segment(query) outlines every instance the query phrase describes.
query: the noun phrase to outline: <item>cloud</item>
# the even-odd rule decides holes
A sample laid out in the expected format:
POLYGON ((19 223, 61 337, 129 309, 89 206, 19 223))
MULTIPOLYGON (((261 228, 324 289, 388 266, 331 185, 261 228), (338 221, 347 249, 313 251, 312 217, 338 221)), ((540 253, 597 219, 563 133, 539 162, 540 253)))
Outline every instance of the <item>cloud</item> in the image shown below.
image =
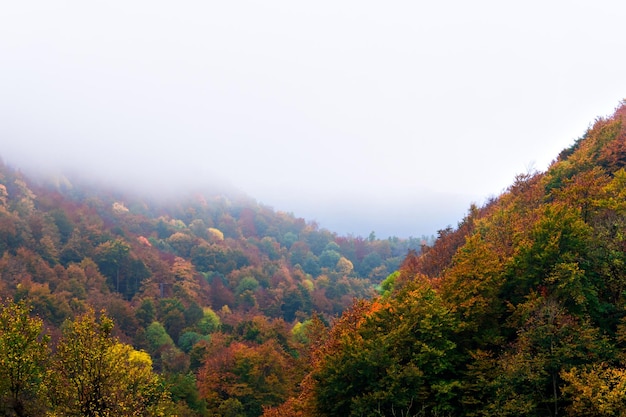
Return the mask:
POLYGON ((351 220, 356 234, 387 228, 390 217, 428 233, 452 222, 439 215, 449 207, 451 215, 464 212, 471 202, 500 192, 531 165, 544 170, 559 151, 580 137, 594 117, 612 112, 626 90, 626 59, 619 54, 622 3, 603 1, 593 6, 568 2, 509 5, 491 1, 439 3, 319 2, 304 4, 282 1, 231 3, 188 2, 181 4, 159 1, 89 3, 71 2, 12 2, 0 17, 0 141, 2 158, 15 165, 52 170, 71 170, 112 183, 162 189, 228 184, 277 209, 298 211, 340 229, 351 220), (609 66, 601 57, 611 57, 609 66))

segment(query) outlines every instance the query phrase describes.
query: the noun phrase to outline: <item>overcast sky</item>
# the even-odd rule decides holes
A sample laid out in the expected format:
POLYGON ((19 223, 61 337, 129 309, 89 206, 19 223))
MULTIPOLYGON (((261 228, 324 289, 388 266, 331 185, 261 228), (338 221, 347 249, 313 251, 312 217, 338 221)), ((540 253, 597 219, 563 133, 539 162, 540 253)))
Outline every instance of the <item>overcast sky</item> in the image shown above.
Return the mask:
POLYGON ((7 164, 21 168, 74 169, 111 182, 163 189, 221 181, 276 209, 291 212, 340 233, 410 236, 429 235, 462 219, 470 204, 501 193, 517 175, 531 169, 544 170, 560 151, 581 137, 596 117, 609 115, 626 95, 626 61, 624 29, 626 1, 440 1, 43 1, 4 1, 0 7, 0 155, 7 164))

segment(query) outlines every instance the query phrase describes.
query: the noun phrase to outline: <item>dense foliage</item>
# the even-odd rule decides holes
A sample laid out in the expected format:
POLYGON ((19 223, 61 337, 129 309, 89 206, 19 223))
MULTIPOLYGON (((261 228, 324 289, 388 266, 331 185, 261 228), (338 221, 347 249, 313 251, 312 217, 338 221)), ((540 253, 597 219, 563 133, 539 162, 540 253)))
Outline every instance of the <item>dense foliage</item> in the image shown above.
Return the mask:
POLYGON ((129 195, 66 179, 36 181, 0 163, 0 298, 8 301, 3 313, 2 351, 9 355, 0 359, 2 415, 41 415, 45 409, 64 416, 74 410, 85 415, 125 415, 126 410, 144 410, 137 402, 156 395, 152 369, 157 374, 180 415, 261 415, 263 407, 279 405, 298 390, 297 383, 307 371, 307 330, 317 314, 326 322, 349 306, 355 297, 370 298, 381 281, 396 269, 409 249, 420 248, 422 239, 377 239, 373 233, 368 237, 342 237, 286 213, 276 212, 245 197, 212 196, 201 193, 172 200, 129 195), (97 376, 78 392, 61 389, 85 382, 90 368, 97 376), (121 376, 132 371, 145 379, 130 387, 121 376), (27 302, 31 313, 24 317, 13 310, 27 302), (25 372, 26 366, 30 379, 15 382, 15 375, 25 372), (20 331, 32 319, 30 333, 20 331), (94 349, 100 353, 89 358, 82 357, 94 349), (103 322, 92 313, 104 311, 103 322), (103 357, 116 357, 110 364, 103 357))
POLYGON ((62 338, 56 344, 52 357, 48 338, 43 332, 41 319, 29 317, 30 307, 24 302, 15 303, 8 300, 0 309, 0 375, 3 383, 0 387, 0 412, 6 415, 94 416, 162 416, 175 414, 176 410, 161 378, 153 372, 150 356, 116 340, 111 334, 113 323, 104 313, 98 319, 92 310, 64 323, 62 338))
POLYGON ((563 151, 546 172, 521 175, 505 193, 481 207, 474 206, 456 229, 443 229, 434 245, 420 255, 411 252, 398 271, 382 282, 380 298, 356 303, 313 348, 311 367, 300 395, 265 413, 269 416, 555 416, 559 415, 626 416, 626 309, 626 102, 611 117, 598 119, 592 128, 570 148, 563 151))
POLYGON ((626 102, 611 117, 598 119, 585 135, 561 153, 546 172, 520 175, 505 193, 481 206, 473 206, 456 228, 441 229, 436 241, 339 237, 314 225, 245 200, 199 197, 173 206, 65 185, 36 186, 19 173, 3 166, 0 187, 0 295, 6 300, 0 310, 0 413, 7 415, 139 415, 307 417, 342 416, 487 416, 626 415, 626 102))

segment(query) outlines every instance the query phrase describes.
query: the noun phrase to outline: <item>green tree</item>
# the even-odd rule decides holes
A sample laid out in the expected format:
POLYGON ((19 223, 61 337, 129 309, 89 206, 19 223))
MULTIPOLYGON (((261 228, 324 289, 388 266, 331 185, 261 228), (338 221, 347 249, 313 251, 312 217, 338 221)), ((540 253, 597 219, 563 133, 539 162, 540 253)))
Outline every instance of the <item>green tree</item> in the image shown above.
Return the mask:
POLYGON ((384 262, 380 254, 376 252, 373 252, 366 255, 358 265, 357 271, 361 277, 367 277, 373 269, 379 266, 384 262))
POLYGON ((412 282, 405 286, 394 300, 377 300, 370 304, 359 305, 335 326, 328 340, 321 349, 320 366, 313 372, 315 405, 320 416, 351 416, 410 415, 420 412, 430 415, 452 412, 456 406, 459 383, 456 379, 455 372, 458 357, 453 337, 457 327, 456 319, 437 294, 426 282, 412 282))
POLYGON ((320 273, 320 266, 318 258, 312 252, 308 252, 306 255, 302 265, 301 265, 304 271, 314 277, 318 276, 320 273))
POLYGON ((259 282, 255 278, 250 276, 246 276, 240 281, 235 290, 235 294, 237 295, 241 295, 243 293, 247 290, 254 292, 259 286, 259 282))
POLYGON ((137 318, 142 326, 147 326, 154 321, 156 313, 153 301, 147 298, 142 300, 141 304, 135 313, 136 318, 137 318))
POLYGON ((487 415, 516 416, 520 415, 529 416, 558 415, 569 404, 562 392, 563 383, 562 374, 575 366, 584 366, 590 363, 599 363, 610 359, 613 355, 610 346, 602 335, 586 321, 568 313, 564 305, 553 297, 545 297, 534 293, 527 296, 527 301, 517 307, 514 311, 509 324, 517 330, 517 337, 514 343, 500 355, 494 363, 491 383, 485 384, 489 391, 484 409, 487 415))
POLYGON ((146 330, 145 336, 148 342, 150 352, 156 352, 165 345, 169 345, 173 346, 174 344, 173 340, 167 332, 161 323, 155 321, 149 325, 146 330))
POLYGON ((575 211, 568 207, 560 204, 552 204, 541 211, 538 221, 533 225, 528 238, 517 244, 517 253, 512 262, 511 274, 516 279, 509 279, 503 289, 503 297, 515 304, 521 303, 531 290, 535 290, 541 285, 547 286, 549 290, 557 293, 571 311, 581 313, 586 312, 594 314, 598 307, 597 292, 589 274, 584 271, 586 264, 590 262, 589 255, 591 251, 589 244, 590 229, 575 211))
POLYGON ((202 340, 210 340, 210 337, 191 331, 186 331, 180 335, 178 342, 178 346, 184 353, 189 353, 195 344, 202 340))
POLYGON ((127 243, 120 239, 112 241, 107 241, 101 244, 96 248, 95 259, 101 272, 111 280, 113 289, 118 292, 120 291, 120 273, 122 268, 128 259, 130 251, 130 247, 127 243))
POLYGON ((325 249, 319 257, 319 264, 321 267, 325 267, 330 269, 334 268, 341 257, 341 255, 338 251, 331 249, 325 249))
MULTIPOLYGON (((192 372, 184 374, 178 373, 167 375, 167 382, 170 389, 173 401, 179 404, 182 402, 186 403, 189 408, 195 412, 194 416, 206 416, 206 402, 200 398, 197 387, 196 375, 192 372)), ((184 414, 179 414, 179 416, 183 417, 184 414)))
POLYGON ((400 273, 398 270, 389 275, 381 282, 380 287, 380 292, 382 297, 389 297, 393 292, 395 287, 395 283, 400 273))
POLYGON ((298 242, 298 236, 295 234, 291 232, 287 232, 283 235, 282 240, 282 245, 289 249, 297 240, 298 242))
POLYGON ((48 347, 49 337, 43 334, 43 323, 41 319, 29 317, 31 307, 24 300, 17 303, 8 301, 0 307, 0 413, 11 411, 18 416, 34 415, 41 413, 40 404, 41 382, 44 375, 48 356, 48 347))
POLYGON ((200 331, 203 335, 207 335, 211 333, 215 332, 219 330, 221 324, 219 316, 209 307, 205 307, 203 310, 203 317, 198 321, 197 326, 200 331))

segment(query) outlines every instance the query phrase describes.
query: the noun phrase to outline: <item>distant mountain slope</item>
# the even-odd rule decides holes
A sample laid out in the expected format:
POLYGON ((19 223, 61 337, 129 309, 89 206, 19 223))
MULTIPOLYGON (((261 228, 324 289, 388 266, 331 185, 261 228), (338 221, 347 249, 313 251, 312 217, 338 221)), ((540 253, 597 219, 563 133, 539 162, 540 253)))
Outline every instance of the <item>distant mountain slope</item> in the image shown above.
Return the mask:
MULTIPOLYGON (((115 323, 114 334, 122 340, 150 353, 155 366, 179 391, 178 402, 192 409, 191 415, 204 415, 219 409, 233 395, 224 393, 211 403, 205 388, 196 387, 195 380, 208 356, 220 357, 236 347, 260 361, 271 360, 282 365, 273 371, 282 382, 279 387, 255 386, 255 390, 268 390, 266 394, 237 399, 247 415, 259 415, 263 405, 276 405, 295 389, 297 376, 305 367, 298 362, 306 341, 305 330, 315 314, 328 320, 349 306, 354 298, 368 298, 375 294, 375 286, 396 269, 409 249, 421 248, 420 240, 360 238, 339 236, 303 219, 262 206, 248 198, 195 194, 166 202, 147 199, 99 187, 80 185, 71 179, 37 182, 6 165, 0 165, 0 298, 4 300, 26 300, 43 322, 54 343, 59 339, 63 323, 93 309, 106 311, 115 323)), ((244 372, 234 384, 241 384, 249 376, 244 372)), ((236 364, 223 364, 225 371, 236 364)))
MULTIPOLYGON (((395 270, 408 249, 419 247, 419 240, 388 239, 382 240, 338 236, 302 219, 258 205, 252 199, 196 195, 171 203, 148 201, 109 191, 72 186, 67 180, 54 186, 35 184, 18 171, 2 166, 0 170, 0 247, 6 264, 20 258, 20 264, 34 265, 23 276, 3 277, 4 296, 12 295, 25 277, 49 286, 54 299, 56 286, 64 282, 67 269, 86 261, 94 262, 106 285, 86 291, 85 296, 97 298, 110 293, 123 300, 132 301, 164 292, 169 296, 175 293, 190 301, 219 308, 226 304, 232 309, 239 305, 237 287, 245 275, 259 283, 247 307, 291 320, 298 314, 308 315, 314 310, 331 314, 341 311, 353 296, 366 296, 373 285, 395 270), (188 276, 177 278, 173 269, 176 264, 186 265, 188 276), (292 297, 291 305, 286 306, 283 296, 292 297), (278 298, 276 291, 284 285, 278 298)), ((57 324, 69 312, 58 312, 57 324)), ((67 295, 59 304, 67 305, 71 297, 67 295)))
POLYGON ((305 392, 274 411, 279 415, 352 416, 369 415, 488 416, 626 415, 626 345, 626 103, 622 103, 611 117, 598 119, 585 135, 561 153, 546 172, 520 175, 505 193, 481 207, 472 207, 456 229, 442 230, 435 244, 421 255, 409 254, 398 272, 382 283, 385 295, 373 301, 360 303, 344 314, 314 353, 314 366, 305 392))

